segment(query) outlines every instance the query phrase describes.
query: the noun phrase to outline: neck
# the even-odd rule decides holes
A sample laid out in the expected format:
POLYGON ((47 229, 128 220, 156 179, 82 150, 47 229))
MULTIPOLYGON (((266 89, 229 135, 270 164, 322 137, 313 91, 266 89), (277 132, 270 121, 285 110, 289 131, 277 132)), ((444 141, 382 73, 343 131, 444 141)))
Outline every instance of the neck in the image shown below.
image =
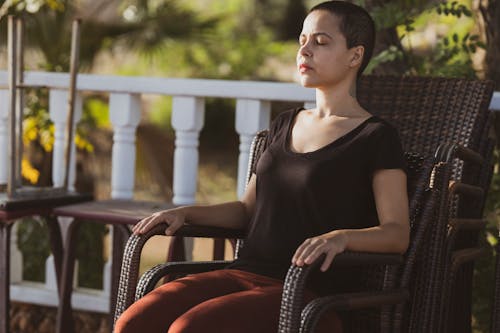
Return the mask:
POLYGON ((316 88, 316 109, 321 115, 326 115, 346 117, 355 116, 359 114, 361 109, 356 98, 356 83, 354 82, 341 83, 332 87, 328 87, 324 88, 320 87, 316 88))

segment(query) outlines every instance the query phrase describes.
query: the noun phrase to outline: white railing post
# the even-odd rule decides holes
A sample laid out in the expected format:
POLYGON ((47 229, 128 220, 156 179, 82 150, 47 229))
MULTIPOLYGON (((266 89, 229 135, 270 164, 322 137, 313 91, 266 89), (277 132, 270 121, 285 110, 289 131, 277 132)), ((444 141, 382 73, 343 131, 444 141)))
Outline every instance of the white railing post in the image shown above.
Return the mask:
POLYGON ((111 197, 115 199, 132 199, 134 186, 136 150, 135 144, 136 138, 136 129, 140 120, 140 95, 136 94, 116 93, 110 94, 110 119, 114 129, 112 154, 111 191, 111 197))
POLYGON ((53 255, 49 255, 45 262, 45 288, 49 290, 56 291, 57 291, 57 279, 54 267, 54 259, 53 255))
POLYGON ((199 134, 204 122, 204 99, 192 97, 174 97, 172 107, 172 125, 175 130, 176 136, 175 143, 173 179, 173 203, 178 205, 195 204, 195 198, 198 170, 198 160, 199 156, 198 152, 199 138, 199 134))
MULTIPOLYGON (((49 115, 54 124, 54 131, 53 160, 52 173, 53 183, 56 188, 64 185, 65 161, 65 147, 68 105, 68 94, 67 90, 50 89, 49 98, 49 115)), ((76 149, 74 141, 71 146, 71 157, 69 169, 69 186, 70 190, 74 190, 74 185, 76 177, 76 149)), ((82 99, 79 93, 75 101, 73 132, 76 128, 76 125, 81 118, 82 112, 82 99)))
POLYGON ((18 247, 17 236, 17 231, 18 223, 15 223, 11 229, 11 233, 10 256, 10 283, 13 284, 18 283, 22 281, 23 261, 23 257, 21 252, 18 247))
POLYGON ((0 185, 7 184, 8 180, 8 174, 9 160, 8 156, 9 138, 9 131, 8 96, 8 91, 2 89, 0 92, 0 185))
POLYGON ((238 99, 236 106, 236 130, 240 138, 239 152, 238 169, 238 182, 237 193, 239 198, 243 195, 245 187, 245 183, 248 165, 250 148, 253 138, 257 132, 268 127, 270 119, 270 112, 271 106, 269 101, 242 99, 238 99))

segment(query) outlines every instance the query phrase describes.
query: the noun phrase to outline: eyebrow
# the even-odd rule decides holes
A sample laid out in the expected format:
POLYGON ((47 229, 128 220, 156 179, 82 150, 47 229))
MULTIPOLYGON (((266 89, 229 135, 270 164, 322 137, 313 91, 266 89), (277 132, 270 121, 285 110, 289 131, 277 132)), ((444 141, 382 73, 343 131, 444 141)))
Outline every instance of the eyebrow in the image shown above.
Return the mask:
MULTIPOLYGON (((313 37, 321 36, 325 36, 331 39, 334 39, 330 35, 324 32, 316 32, 318 33, 313 33, 313 37)), ((299 37, 305 36, 307 34, 301 33, 299 37)))

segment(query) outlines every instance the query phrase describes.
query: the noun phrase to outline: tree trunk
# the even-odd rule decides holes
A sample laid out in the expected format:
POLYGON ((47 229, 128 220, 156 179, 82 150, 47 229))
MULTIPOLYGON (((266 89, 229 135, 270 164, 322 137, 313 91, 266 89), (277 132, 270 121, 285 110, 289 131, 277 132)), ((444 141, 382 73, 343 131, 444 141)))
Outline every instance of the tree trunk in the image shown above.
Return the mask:
POLYGON ((493 80, 496 84, 498 90, 500 87, 500 31, 498 28, 500 25, 500 2, 497 0, 490 0, 486 3, 481 2, 479 8, 485 23, 486 44, 487 46, 485 62, 486 62, 486 78, 493 80))

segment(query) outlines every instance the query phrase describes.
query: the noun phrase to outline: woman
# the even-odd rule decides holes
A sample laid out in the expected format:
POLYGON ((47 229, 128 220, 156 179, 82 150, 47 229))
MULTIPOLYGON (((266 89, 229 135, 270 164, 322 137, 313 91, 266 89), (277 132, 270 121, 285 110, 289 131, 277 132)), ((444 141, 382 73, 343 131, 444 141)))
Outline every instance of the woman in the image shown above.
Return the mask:
MULTIPOLYGON (((359 105, 356 99, 356 81, 371 57, 374 41, 374 23, 365 10, 352 4, 340 1, 328 1, 314 7, 306 18, 299 39, 297 65, 302 86, 316 88, 316 108, 307 110, 300 108, 281 113, 271 124, 267 144, 241 200, 217 205, 182 207, 157 213, 139 222, 134 228, 134 233, 141 234, 160 223, 168 223, 166 234, 171 235, 185 223, 233 228, 248 228, 248 235, 238 259, 225 270, 192 275, 163 285, 132 305, 117 322, 116 331, 122 333, 145 331, 150 332, 276 332, 284 277, 290 263, 300 266, 310 264, 322 254, 326 256, 306 295, 307 300, 327 289, 331 289, 356 278, 338 273, 330 275, 327 271, 335 255, 346 250, 358 251, 404 253, 409 245, 409 223, 405 168, 402 150, 396 130, 380 118, 373 116, 359 105)), ((341 321, 333 314, 320 324, 325 331, 342 332, 341 321)))

